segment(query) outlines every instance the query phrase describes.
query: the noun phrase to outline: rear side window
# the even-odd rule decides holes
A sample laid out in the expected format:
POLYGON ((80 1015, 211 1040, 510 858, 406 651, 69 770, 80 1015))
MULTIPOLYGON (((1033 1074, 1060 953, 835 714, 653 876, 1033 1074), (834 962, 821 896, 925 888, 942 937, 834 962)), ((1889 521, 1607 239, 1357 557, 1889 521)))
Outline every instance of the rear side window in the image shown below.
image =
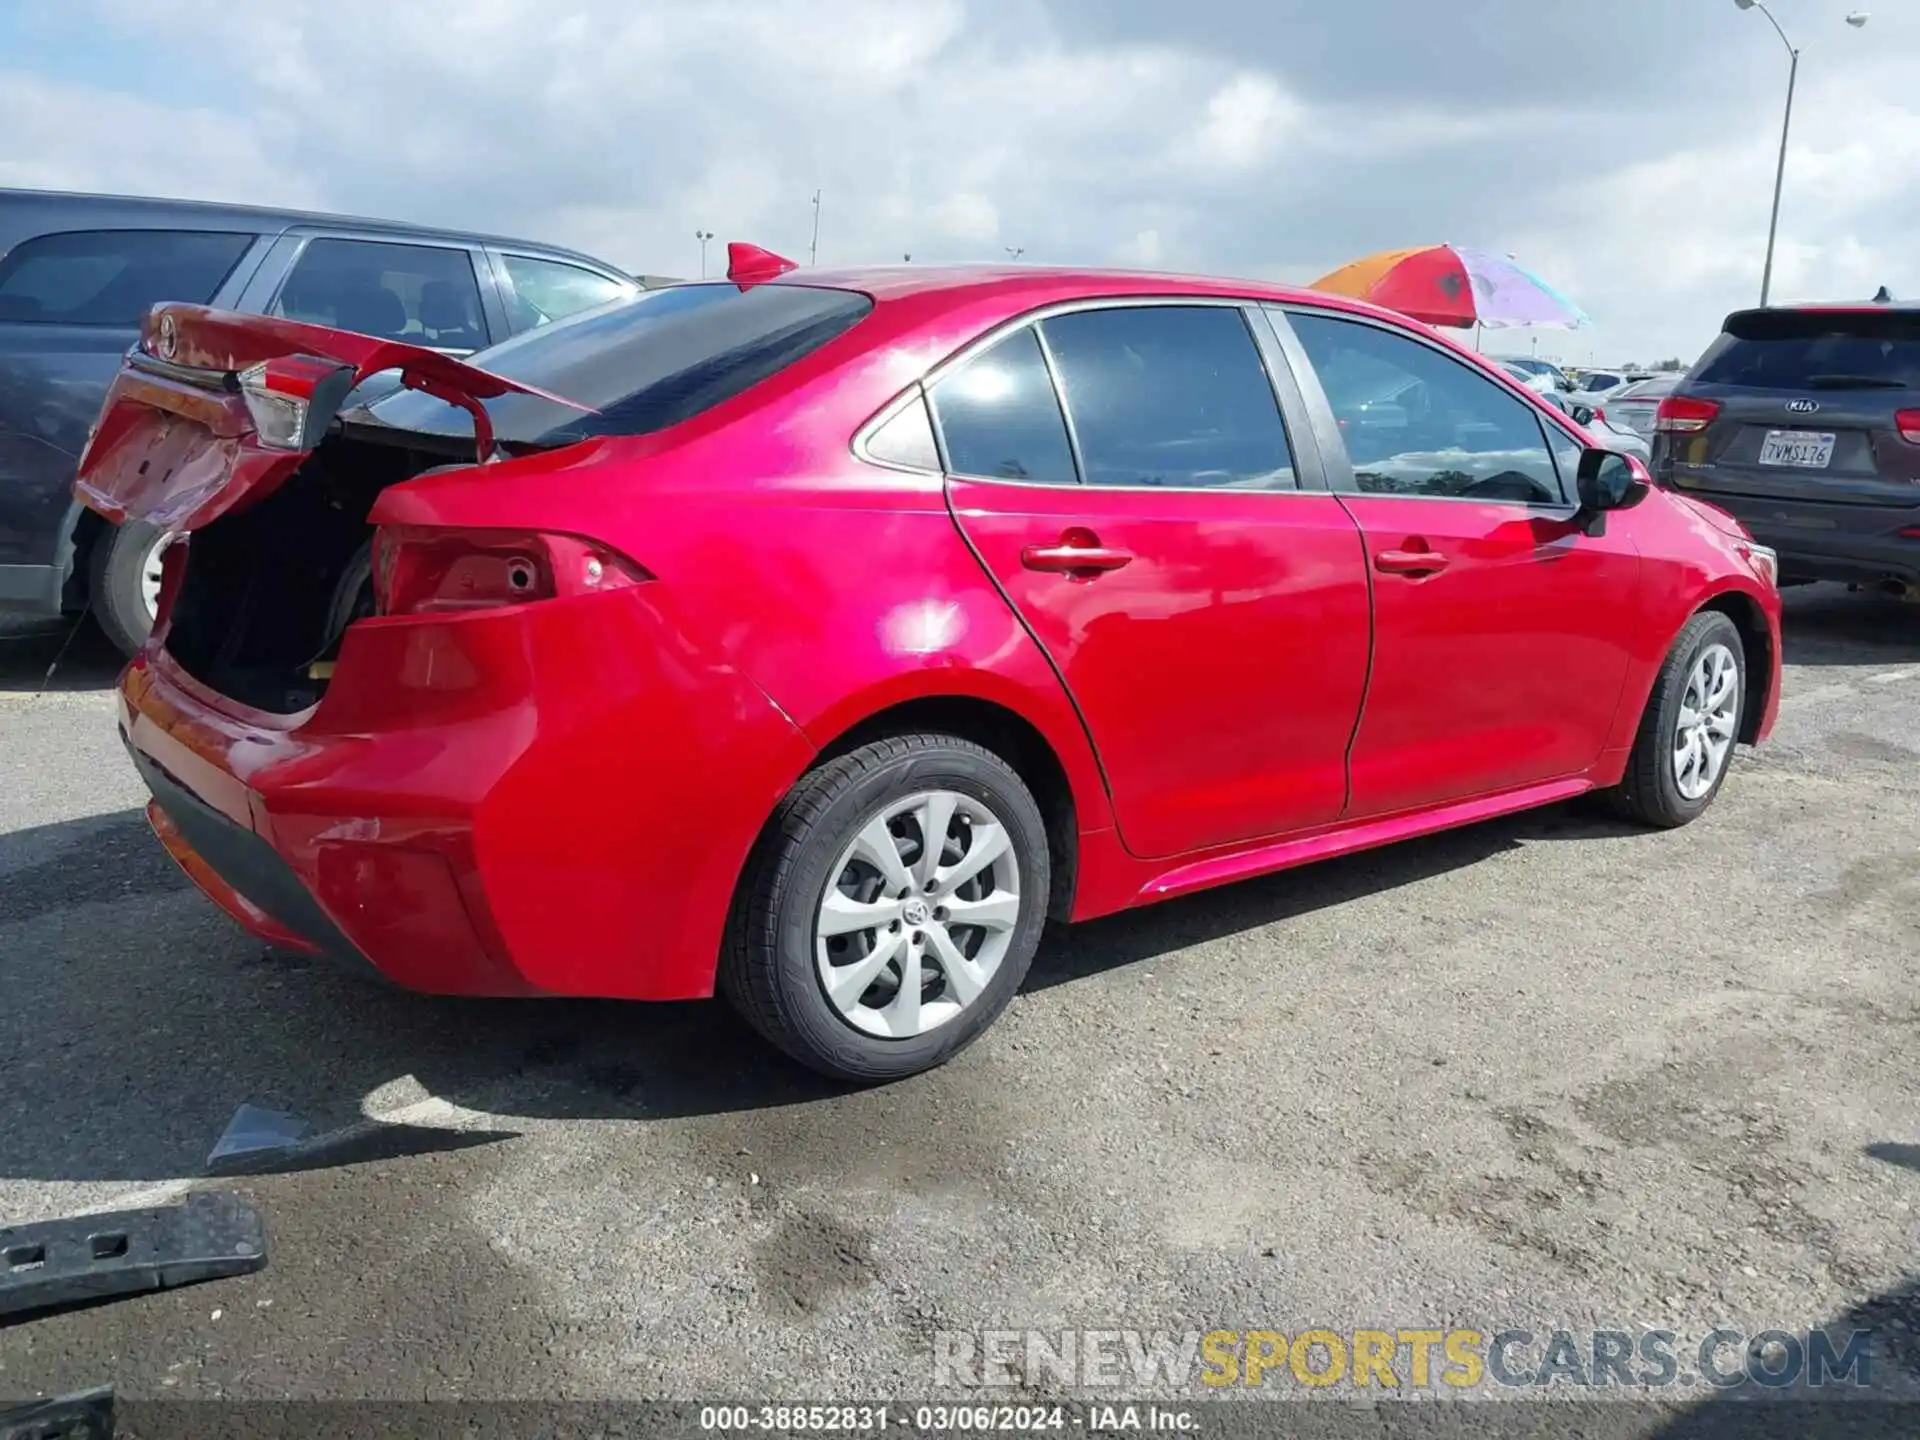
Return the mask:
MULTIPOLYGON (((499 439, 530 445, 558 445, 592 437, 649 434, 696 416, 786 368, 852 327, 872 310, 872 300, 857 292, 795 285, 690 284, 649 291, 523 333, 474 357, 478 367, 575 402, 579 410, 531 395, 511 394, 486 403, 499 439)), ((371 414, 382 423, 427 433, 471 435, 471 421, 465 410, 406 391, 374 403, 371 414)))
POLYGON ((144 230, 55 233, 24 241, 0 260, 0 321, 136 328, 151 307, 161 302, 207 303, 256 237, 245 233, 144 230))
POLYGON ((488 343, 470 252, 460 248, 326 238, 317 238, 306 244, 269 313, 296 320, 437 349, 470 351, 488 343))
POLYGON ((1077 478, 1065 424, 1038 337, 1030 327, 1022 327, 943 377, 931 392, 950 472, 960 475, 1044 483, 1074 484, 1077 478))
POLYGON ((547 324, 632 293, 636 288, 579 266, 543 259, 511 254, 500 256, 510 280, 509 310, 513 329, 517 332, 547 324))
POLYGON ((1693 372, 1691 381, 1715 385, 1768 389, 1920 388, 1920 316, 1910 312, 1769 311, 1735 315, 1693 372))
POLYGON ((1192 488, 1293 489, 1295 482, 1290 448, 1275 395, 1241 310, 1214 305, 1094 309, 1055 317, 1041 324, 1078 443, 1084 482, 1090 485, 1192 488))

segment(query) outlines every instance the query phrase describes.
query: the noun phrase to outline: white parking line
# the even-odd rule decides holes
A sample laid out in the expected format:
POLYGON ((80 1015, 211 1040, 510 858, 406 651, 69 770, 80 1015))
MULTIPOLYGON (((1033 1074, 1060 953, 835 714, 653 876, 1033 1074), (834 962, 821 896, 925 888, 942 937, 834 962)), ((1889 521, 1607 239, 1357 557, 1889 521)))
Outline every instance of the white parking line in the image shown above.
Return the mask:
POLYGON ((1889 684, 1920 677, 1920 668, 1890 672, 1868 677, 1869 683, 1880 685, 1889 684))

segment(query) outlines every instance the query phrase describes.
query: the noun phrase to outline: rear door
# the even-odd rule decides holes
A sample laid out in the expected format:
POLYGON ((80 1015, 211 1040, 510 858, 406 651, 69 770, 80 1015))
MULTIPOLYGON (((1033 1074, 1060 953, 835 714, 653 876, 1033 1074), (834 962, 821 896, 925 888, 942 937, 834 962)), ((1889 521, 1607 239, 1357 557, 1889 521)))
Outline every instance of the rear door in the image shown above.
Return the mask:
POLYGON ((1356 526, 1323 486, 1311 434, 1262 314, 1235 304, 1132 302, 1075 309, 1018 327, 941 374, 930 386, 954 515, 964 534, 1058 670, 1087 724, 1109 782, 1122 841, 1138 856, 1163 857, 1333 822, 1346 806, 1345 754, 1359 711, 1368 654, 1369 595, 1356 526))
POLYGON ((1907 510, 1915 505, 1920 474, 1920 445, 1903 437, 1901 415, 1920 437, 1920 312, 1880 309, 1761 310, 1737 313, 1675 395, 1685 402, 1684 429, 1668 429, 1656 453, 1663 479, 1708 498, 1731 496, 1907 510))
POLYGON ((1634 636, 1639 562, 1628 511, 1610 519, 1606 535, 1589 538, 1574 522, 1574 470, 1582 446, 1500 381, 1404 329, 1297 308, 1278 320, 1309 395, 1341 453, 1327 456, 1328 477, 1361 529, 1373 574, 1375 634, 1371 679, 1350 758, 1351 818, 1378 816, 1575 775, 1597 760, 1616 713, 1634 636))

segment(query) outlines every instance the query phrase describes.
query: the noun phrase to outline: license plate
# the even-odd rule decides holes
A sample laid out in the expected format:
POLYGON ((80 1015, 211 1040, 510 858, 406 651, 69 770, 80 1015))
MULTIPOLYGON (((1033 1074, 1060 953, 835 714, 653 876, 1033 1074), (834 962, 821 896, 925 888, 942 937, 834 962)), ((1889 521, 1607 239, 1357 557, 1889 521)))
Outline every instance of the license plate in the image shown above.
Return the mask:
POLYGON ((1830 465, 1836 437, 1833 433, 1780 430, 1769 430, 1764 438, 1759 457, 1759 464, 1808 468, 1826 468, 1830 465))

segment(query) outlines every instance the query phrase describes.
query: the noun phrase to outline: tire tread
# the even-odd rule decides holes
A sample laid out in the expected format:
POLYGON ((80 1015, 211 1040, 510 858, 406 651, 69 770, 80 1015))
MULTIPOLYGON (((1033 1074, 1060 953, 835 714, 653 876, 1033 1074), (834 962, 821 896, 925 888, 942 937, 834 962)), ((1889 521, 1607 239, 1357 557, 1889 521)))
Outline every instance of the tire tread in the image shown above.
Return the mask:
MULTIPOLYGON (((737 895, 718 969, 719 990, 754 1031, 788 1055, 815 1069, 825 1068, 844 1076, 875 1080, 892 1078, 892 1071, 875 1068, 861 1053, 856 1032, 848 1028, 845 1045, 829 1055, 814 1053, 778 983, 779 909, 794 870, 801 864, 807 839, 823 822, 832 806, 877 769, 920 756, 947 758, 958 752, 995 768, 1033 804, 1030 792, 1005 759, 979 743, 941 733, 915 733, 880 738, 826 761, 802 777, 781 802, 749 858, 737 895)), ((957 1022, 951 1022, 955 1031, 951 1048, 943 1048, 936 1065, 974 1037, 957 1022)), ((1022 958, 1010 954, 1006 963, 1027 967, 1031 953, 1022 958)))

